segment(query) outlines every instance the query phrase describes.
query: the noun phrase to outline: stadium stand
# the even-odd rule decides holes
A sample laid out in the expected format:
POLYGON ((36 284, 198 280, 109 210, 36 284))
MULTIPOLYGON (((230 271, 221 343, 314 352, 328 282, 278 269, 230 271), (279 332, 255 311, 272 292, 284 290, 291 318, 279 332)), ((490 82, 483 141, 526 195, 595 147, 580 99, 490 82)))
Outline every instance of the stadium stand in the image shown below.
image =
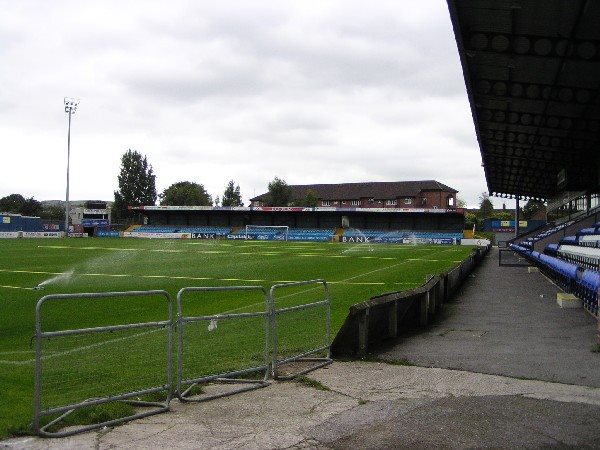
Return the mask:
POLYGON ((197 226, 166 226, 140 225, 131 230, 134 233, 191 233, 214 234, 218 236, 225 236, 231 233, 231 227, 197 226))
POLYGON ((566 228, 574 223, 574 221, 569 221, 558 225, 551 225, 547 228, 544 229, 535 235, 527 238, 527 239, 520 243, 520 245, 531 250, 533 250, 534 243, 539 241, 552 235, 566 228))
POLYGON ((594 315, 598 317, 598 294, 600 287, 600 224, 579 229, 574 235, 560 237, 560 232, 574 223, 570 221, 543 231, 537 235, 526 239, 521 242, 513 242, 508 246, 533 264, 538 266, 542 272, 557 283, 562 289, 579 297, 583 302, 585 308, 594 315), (558 233, 558 243, 547 244, 542 253, 533 250, 533 243, 558 233))
MULTIPOLYGON (((327 229, 291 228, 287 230, 287 241, 317 241, 324 242, 331 241, 336 229, 327 229)), ((286 232, 279 229, 268 227, 261 228, 254 228, 246 230, 245 228, 241 228, 233 233, 233 235, 242 236, 246 234, 256 239, 278 240, 278 238, 282 240, 286 239, 286 232)))

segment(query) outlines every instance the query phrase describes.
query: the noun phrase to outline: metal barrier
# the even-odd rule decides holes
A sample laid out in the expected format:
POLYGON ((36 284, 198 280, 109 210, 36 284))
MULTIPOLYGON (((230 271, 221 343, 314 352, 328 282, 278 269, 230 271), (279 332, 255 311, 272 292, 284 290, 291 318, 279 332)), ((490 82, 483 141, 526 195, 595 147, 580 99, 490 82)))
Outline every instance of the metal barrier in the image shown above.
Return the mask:
POLYGON ((508 267, 527 267, 531 265, 529 261, 524 257, 520 255, 514 250, 508 248, 506 249, 501 248, 499 251, 499 256, 498 260, 499 262, 499 266, 508 267))
MULTIPOLYGON (((34 394, 33 403, 33 428, 41 436, 62 437, 168 411, 172 390, 172 299, 165 290, 47 295, 41 298, 36 305, 34 394), (97 300, 101 298, 134 297, 145 297, 160 296, 166 300, 166 320, 53 331, 43 331, 42 326, 42 307, 49 302, 82 299, 97 300), (149 411, 135 412, 124 417, 65 431, 50 431, 74 411, 110 402, 125 402, 134 406, 154 408, 149 411), (145 400, 139 397, 155 395, 162 392, 166 393, 164 401, 145 400), (156 363, 162 366, 160 372, 151 370, 156 363), (48 423, 42 424, 42 418, 52 416, 48 423)), ((85 321, 93 320, 89 312, 83 315, 85 321)))
POLYGON ((313 280, 309 281, 279 284, 272 286, 269 293, 271 312, 272 342, 272 374, 275 379, 291 379, 331 363, 330 312, 331 304, 328 287, 324 280, 313 280), (297 290, 285 296, 280 296, 279 300, 290 297, 300 295, 304 298, 308 292, 322 289, 322 299, 307 303, 303 303, 287 307, 278 307, 278 301, 275 295, 278 291, 304 287, 305 286, 315 286, 306 290, 297 290), (280 366, 294 362, 311 362, 310 367, 300 370, 292 374, 284 374, 279 373, 280 366), (303 312, 313 313, 312 320, 298 321, 296 315, 303 312), (311 344, 311 339, 318 338, 322 332, 322 342, 318 342, 310 348, 302 348, 307 342, 311 344), (287 338, 287 342, 282 346, 283 330, 292 332, 287 338), (325 353, 326 357, 309 357, 319 353, 325 353), (292 317, 291 323, 284 323, 284 317, 292 317), (318 313, 325 308, 325 315, 318 313))
POLYGON ((267 386, 270 372, 269 345, 270 309, 265 289, 260 286, 234 286, 230 287, 190 287, 181 289, 177 296, 177 331, 178 339, 176 395, 181 401, 190 401, 201 402, 267 386), (190 293, 206 294, 227 291, 247 291, 261 293, 260 299, 264 307, 264 311, 241 313, 230 313, 195 316, 185 316, 183 310, 183 299, 190 293), (197 387, 210 382, 240 384, 244 386, 236 389, 195 398, 190 398, 198 393, 197 387), (262 379, 245 379, 240 377, 253 373, 258 374, 263 372, 262 379), (248 364, 240 366, 239 361, 248 360, 248 364))

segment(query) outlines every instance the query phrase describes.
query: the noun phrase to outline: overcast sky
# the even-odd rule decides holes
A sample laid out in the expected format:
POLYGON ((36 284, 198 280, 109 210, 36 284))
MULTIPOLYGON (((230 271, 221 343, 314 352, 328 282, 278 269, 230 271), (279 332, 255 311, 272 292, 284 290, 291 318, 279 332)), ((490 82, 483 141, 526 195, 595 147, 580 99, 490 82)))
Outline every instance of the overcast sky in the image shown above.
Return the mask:
POLYGON ((71 199, 113 199, 122 154, 129 148, 145 154, 155 170, 158 193, 177 181, 202 183, 213 197, 221 196, 230 178, 240 185, 244 200, 267 191, 267 183, 277 175, 292 184, 435 179, 456 189, 469 205, 476 205, 481 192, 487 190, 449 14, 444 0, 398 1, 256 1, 105 1, 100 2, 0 0, 0 197, 16 192, 42 200, 65 198, 67 150, 67 117, 62 106, 64 95, 82 99, 72 123, 71 158, 71 199))

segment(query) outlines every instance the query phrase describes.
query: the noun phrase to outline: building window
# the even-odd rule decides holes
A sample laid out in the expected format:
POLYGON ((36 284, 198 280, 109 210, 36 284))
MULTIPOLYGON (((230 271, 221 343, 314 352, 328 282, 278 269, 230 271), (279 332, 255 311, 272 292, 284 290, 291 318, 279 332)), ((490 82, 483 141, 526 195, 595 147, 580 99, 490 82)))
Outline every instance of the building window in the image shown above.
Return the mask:
POLYGON ((404 204, 407 205, 411 205, 412 203, 412 198, 404 198, 404 204))
POLYGON ((352 200, 351 203, 352 206, 360 206, 360 200, 352 200))
POLYGON ((386 205, 391 206, 393 206, 397 205, 397 200, 395 199, 390 199, 386 200, 386 205))
POLYGON ((324 201, 326 200, 322 201, 322 206, 330 206, 330 201, 324 201))

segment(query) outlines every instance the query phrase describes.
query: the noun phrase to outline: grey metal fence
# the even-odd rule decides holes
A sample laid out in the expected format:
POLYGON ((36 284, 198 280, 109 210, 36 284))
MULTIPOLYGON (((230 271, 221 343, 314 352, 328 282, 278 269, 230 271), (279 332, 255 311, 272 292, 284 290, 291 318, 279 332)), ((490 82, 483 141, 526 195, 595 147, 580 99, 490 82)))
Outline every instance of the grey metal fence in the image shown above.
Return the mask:
MULTIPOLYGON (((270 373, 269 339, 270 317, 270 308, 265 288, 258 286, 231 286, 229 287, 190 287, 181 289, 177 296, 177 332, 178 338, 176 395, 182 401, 194 401, 199 402, 267 386, 270 373), (184 311, 184 300, 193 297, 187 303, 207 302, 208 297, 217 294, 230 292, 254 294, 248 298, 255 301, 245 301, 247 306, 228 311, 209 314, 190 315, 184 311), (233 389, 204 392, 207 383, 216 383, 239 385, 233 389), (241 309, 251 310, 249 312, 237 312, 241 309), (253 374, 256 378, 243 378, 253 374)), ((206 306, 198 310, 207 310, 206 306)), ((223 309, 216 306, 217 311, 223 309)))
POLYGON ((172 299, 165 290, 48 295, 41 298, 36 306, 34 394, 33 405, 33 428, 39 435, 51 437, 62 437, 167 411, 173 390, 172 381, 172 299), (98 307, 99 299, 141 297, 141 302, 148 302, 150 297, 165 303, 164 315, 152 309, 154 315, 158 314, 165 320, 94 326, 93 307, 82 309, 80 305, 82 300, 86 300, 98 307), (93 424, 70 428, 66 431, 60 431, 58 425, 68 420, 68 416, 76 411, 111 402, 124 402, 139 408, 130 410, 125 417, 93 424), (56 302, 66 302, 70 305, 59 311, 47 311, 51 323, 65 322, 65 309, 79 321, 93 326, 75 329, 44 330, 43 312, 56 302))
POLYGON ((277 284, 271 287, 269 295, 271 311, 272 347, 272 374, 275 379, 290 379, 331 363, 331 336, 330 314, 331 303, 327 283, 323 280, 312 280, 301 282, 277 284), (285 373, 281 371, 282 366, 292 363, 303 363, 298 370, 292 373, 285 373))

